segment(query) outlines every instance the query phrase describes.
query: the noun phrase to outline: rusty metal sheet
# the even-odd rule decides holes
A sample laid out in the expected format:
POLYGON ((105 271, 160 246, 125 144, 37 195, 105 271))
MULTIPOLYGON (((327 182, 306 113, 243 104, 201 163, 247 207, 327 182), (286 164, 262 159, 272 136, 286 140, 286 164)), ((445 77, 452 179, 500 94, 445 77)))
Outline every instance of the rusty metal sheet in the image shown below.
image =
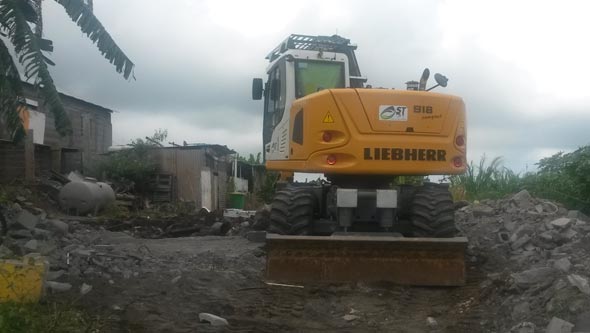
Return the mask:
POLYGON ((389 281, 400 284, 430 286, 460 286, 466 283, 465 254, 467 243, 466 237, 448 238, 408 238, 385 236, 288 236, 269 234, 267 240, 266 278, 271 281, 292 283, 321 282, 389 281))

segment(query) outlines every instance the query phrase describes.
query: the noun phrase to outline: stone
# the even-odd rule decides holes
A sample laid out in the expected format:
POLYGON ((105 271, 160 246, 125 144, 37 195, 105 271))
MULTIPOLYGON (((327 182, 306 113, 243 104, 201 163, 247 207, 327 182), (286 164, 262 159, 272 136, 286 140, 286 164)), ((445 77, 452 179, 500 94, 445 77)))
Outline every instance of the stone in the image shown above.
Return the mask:
POLYGON ((588 311, 582 313, 578 315, 575 321, 573 331, 575 333, 585 333, 590 332, 590 311, 588 311))
POLYGON ((432 328, 437 327, 438 325, 438 323, 436 319, 432 317, 427 317, 426 322, 427 320, 427 325, 432 328))
POLYGON ((0 245, 0 259, 7 258, 12 258, 14 255, 14 253, 7 247, 3 245, 0 245))
POLYGON ((211 227, 210 234, 213 235, 221 235, 223 234, 223 230, 224 224, 223 222, 215 222, 211 227))
POLYGON ((551 282, 554 280, 555 268, 545 267, 540 268, 535 268, 520 272, 511 274, 511 276, 514 280, 517 286, 524 288, 530 287, 536 284, 546 283, 550 278, 551 282))
POLYGON ((572 219, 568 218, 559 218, 550 222, 551 225, 559 229, 564 229, 570 226, 572 222, 572 219))
POLYGON ((570 270, 572 265, 568 258, 562 258, 557 260, 556 260, 553 266, 554 268, 558 270, 566 273, 570 270))
POLYGON ((517 206, 521 208, 526 209, 530 208, 532 205, 531 200, 533 199, 527 190, 523 190, 513 195, 511 199, 517 206))
POLYGON ((529 302, 524 302, 518 303, 518 304, 514 306, 511 317, 516 320, 516 319, 520 319, 524 318, 529 314, 531 309, 530 306, 529 302))
POLYGON ((475 204, 470 208, 472 208, 472 212, 474 217, 492 216, 496 213, 492 207, 482 204, 475 204))
POLYGON ((542 233, 537 237, 545 241, 552 241, 553 239, 553 232, 551 231, 546 231, 542 233))
POLYGON ((7 235, 15 239, 29 239, 33 238, 33 234, 29 230, 25 229, 21 229, 17 230, 10 230, 7 235))
POLYGON ((171 279, 171 283, 174 284, 175 284, 181 279, 181 275, 177 276, 175 278, 171 279))
POLYGON ((571 333, 574 326, 573 324, 559 318, 555 317, 553 317, 550 322, 546 329, 545 333, 571 333))
POLYGON ((584 221, 590 221, 590 218, 583 213, 577 210, 569 210, 567 216, 569 218, 576 219, 584 221))
POLYGON ((59 271, 51 271, 47 272, 46 279, 49 280, 53 281, 58 279, 64 275, 66 271, 62 270, 57 270, 59 271))
POLYGON ((199 313, 199 321, 202 322, 208 322, 213 326, 225 326, 229 325, 228 321, 225 319, 221 317, 212 314, 206 313, 199 313))
POLYGON ((80 288, 80 293, 81 295, 85 295, 89 293, 92 289, 93 288, 92 286, 85 283, 84 282, 80 288))
POLYGON ((38 245, 37 240, 33 239, 31 240, 30 240, 24 244, 24 248, 32 252, 37 251, 38 247, 38 245))
POLYGON ((510 332, 513 333, 535 333, 536 329, 536 325, 534 323, 530 322, 522 322, 518 324, 511 328, 510 332))
POLYGON ((17 213, 22 211, 22 209, 21 205, 15 202, 12 206, 12 208, 16 213, 17 211, 17 213))
POLYGON ((69 291, 72 287, 72 285, 68 283, 63 283, 52 281, 46 281, 45 285, 51 290, 55 292, 64 292, 69 291))
POLYGON ((250 242, 261 243, 265 243, 266 241, 266 231, 249 231, 246 235, 246 237, 250 242))
POLYGON ((11 228, 18 229, 27 229, 32 231, 37 225, 39 222, 39 218, 28 211, 26 210, 22 210, 19 214, 17 218, 16 222, 11 225, 11 228))
POLYGON ((588 282, 588 279, 576 274, 570 274, 572 275, 568 275, 568 279, 571 285, 576 287, 583 293, 587 295, 590 295, 590 286, 588 282))
POLYGON ((17 196, 16 199, 16 201, 20 202, 23 203, 21 202, 26 202, 27 200, 25 197, 21 196, 17 196))
POLYGON ((33 235, 35 239, 42 240, 46 240, 50 238, 51 236, 51 232, 47 230, 38 228, 35 228, 33 231, 33 235))
POLYGON ((347 321, 348 322, 356 320, 360 318, 359 316, 351 314, 347 314, 342 317, 345 321, 347 321))
POLYGON ((520 248, 529 242, 531 238, 527 235, 524 235, 515 241, 511 244, 511 248, 514 250, 516 250, 520 248))
POLYGON ((578 233, 570 228, 562 232, 561 231, 561 236, 568 241, 571 241, 578 233))
POLYGON ((69 230, 69 225, 66 223, 62 221, 54 219, 52 219, 47 221, 47 225, 48 229, 58 234, 63 235, 67 234, 69 230))
POLYGON ((537 204, 539 205, 535 205, 535 210, 539 213, 543 213, 544 209, 542 204, 537 204))

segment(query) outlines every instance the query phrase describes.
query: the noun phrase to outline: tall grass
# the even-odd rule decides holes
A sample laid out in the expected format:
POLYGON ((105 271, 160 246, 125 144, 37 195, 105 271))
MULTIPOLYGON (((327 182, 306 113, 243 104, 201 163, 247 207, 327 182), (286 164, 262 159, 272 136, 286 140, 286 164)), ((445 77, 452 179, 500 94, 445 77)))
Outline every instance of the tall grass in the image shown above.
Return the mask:
POLYGON ((518 191, 521 186, 520 176, 502 165, 502 157, 497 157, 488 162, 484 154, 477 165, 472 160, 467 166, 466 173, 461 175, 453 175, 448 178, 451 184, 451 191, 455 200, 478 200, 488 198, 499 198, 511 193, 518 191))

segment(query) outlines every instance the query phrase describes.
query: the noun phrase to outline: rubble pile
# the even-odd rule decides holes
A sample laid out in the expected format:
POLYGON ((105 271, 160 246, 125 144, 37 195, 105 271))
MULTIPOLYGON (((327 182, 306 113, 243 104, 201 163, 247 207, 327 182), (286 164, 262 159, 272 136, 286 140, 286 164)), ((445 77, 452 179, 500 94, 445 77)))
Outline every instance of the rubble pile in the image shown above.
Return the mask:
POLYGON ((550 333, 557 332, 577 332, 590 331, 590 326, 586 326, 590 320, 590 218, 578 211, 569 211, 557 203, 532 197, 524 190, 506 199, 498 200, 484 200, 459 208, 456 212, 457 225, 463 234, 469 238, 468 257, 470 264, 484 274, 481 284, 481 302, 498 313, 485 320, 492 321, 498 331, 525 333, 545 330, 550 333))

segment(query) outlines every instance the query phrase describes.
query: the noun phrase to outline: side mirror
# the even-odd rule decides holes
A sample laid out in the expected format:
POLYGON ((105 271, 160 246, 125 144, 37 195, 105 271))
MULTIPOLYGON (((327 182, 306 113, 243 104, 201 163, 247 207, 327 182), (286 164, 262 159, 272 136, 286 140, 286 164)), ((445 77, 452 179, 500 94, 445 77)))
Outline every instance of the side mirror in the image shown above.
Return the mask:
POLYGON ((436 83, 442 87, 446 87, 448 82, 448 78, 442 74, 436 73, 434 76, 436 83))
POLYGON ((254 78, 252 84, 252 99, 255 100, 260 100, 262 99, 263 91, 263 80, 260 78, 254 78))

